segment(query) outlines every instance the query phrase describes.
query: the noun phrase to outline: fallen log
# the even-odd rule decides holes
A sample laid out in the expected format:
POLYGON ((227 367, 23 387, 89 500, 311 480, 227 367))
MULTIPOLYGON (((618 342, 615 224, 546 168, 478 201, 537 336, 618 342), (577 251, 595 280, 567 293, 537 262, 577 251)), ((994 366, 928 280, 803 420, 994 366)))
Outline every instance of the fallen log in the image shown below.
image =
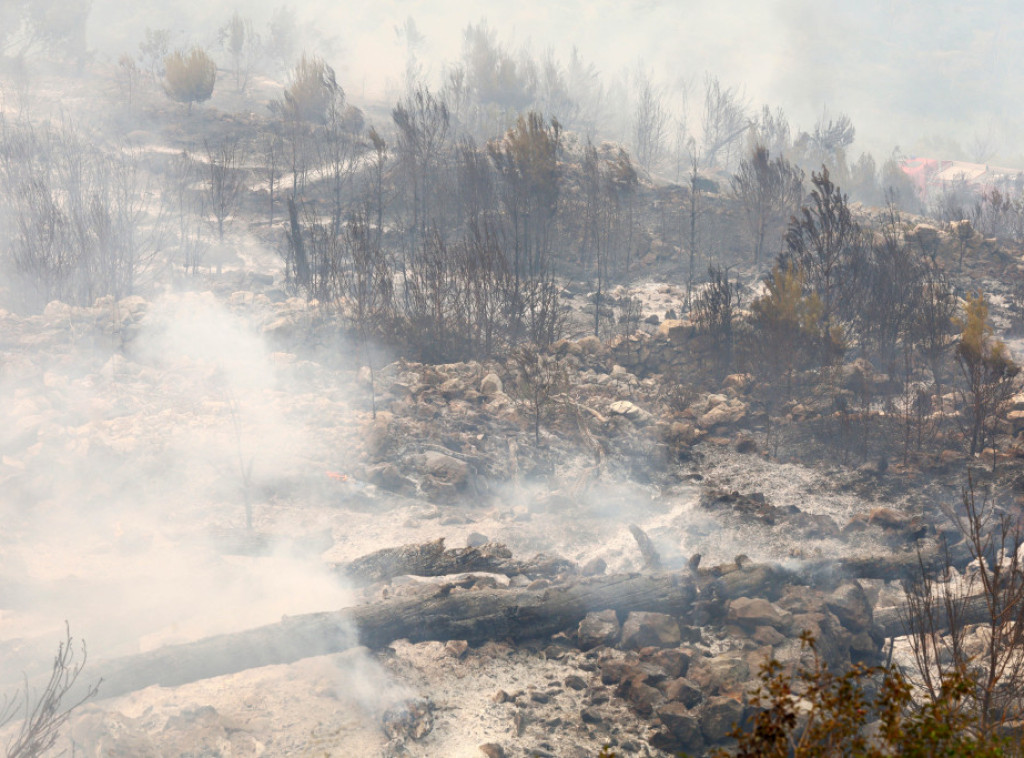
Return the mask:
POLYGON ((541 589, 478 590, 439 594, 427 599, 397 599, 336 611, 285 617, 281 622, 232 634, 227 634, 99 663, 87 672, 91 682, 102 676, 101 698, 113 697, 153 685, 174 686, 267 665, 291 663, 304 658, 340 652, 360 644, 376 650, 399 638, 415 641, 460 639, 476 645, 490 640, 542 638, 573 627, 591 610, 613 609, 618 612, 655 611, 683 615, 690 614, 697 591, 690 576, 672 573, 656 575, 618 575, 583 579, 541 589))
MULTIPOLYGON (((961 626, 991 622, 992 614, 986 595, 978 594, 956 601, 956 625, 961 626)), ((904 606, 900 607, 877 609, 874 613, 874 624, 877 631, 887 638, 903 636, 909 633, 908 616, 908 609, 904 606)), ((944 633, 950 631, 950 619, 944 608, 942 599, 939 597, 930 633, 944 633)))
POLYGON ((848 579, 879 579, 889 581, 914 580, 920 578, 922 566, 929 573, 940 571, 944 566, 944 559, 938 548, 932 547, 919 553, 911 551, 894 552, 889 555, 852 556, 804 563, 793 571, 796 576, 811 585, 819 585, 838 584, 848 579))
POLYGON ((356 584, 370 584, 387 581, 398 576, 443 576, 472 572, 500 573, 510 576, 521 574, 531 577, 550 577, 560 574, 578 572, 575 564, 562 558, 540 554, 529 560, 523 561, 514 559, 510 550, 501 543, 490 543, 477 547, 446 549, 443 538, 430 542, 382 549, 360 557, 346 564, 335 564, 334 569, 356 584))

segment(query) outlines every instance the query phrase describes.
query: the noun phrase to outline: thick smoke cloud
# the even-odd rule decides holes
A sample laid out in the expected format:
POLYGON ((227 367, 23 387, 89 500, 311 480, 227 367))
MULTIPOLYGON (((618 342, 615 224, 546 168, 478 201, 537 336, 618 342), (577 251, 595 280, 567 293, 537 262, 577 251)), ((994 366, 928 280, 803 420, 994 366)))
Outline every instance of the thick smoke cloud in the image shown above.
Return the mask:
MULTIPOLYGON (((758 3, 736 0, 712 4, 650 0, 538 3, 465 2, 458 0, 396 2, 346 5, 314 0, 293 5, 302 43, 328 56, 351 95, 367 100, 382 97, 402 80, 407 47, 397 31, 410 18, 423 38, 416 55, 429 78, 439 79, 447 64, 459 59, 464 27, 486 20, 512 50, 527 44, 537 55, 549 49, 565 61, 574 45, 610 81, 636 69, 639 60, 678 101, 681 84, 698 89, 706 71, 719 76, 727 85, 742 87, 756 108, 763 103, 782 106, 799 128, 810 129, 824 107, 850 114, 858 130, 856 148, 885 156, 897 145, 907 152, 947 149, 955 141, 968 157, 976 143, 993 143, 1004 163, 1019 158, 1021 83, 1015 74, 1023 63, 1015 32, 1024 27, 1024 12, 1018 4, 997 1, 974 6, 950 2, 870 2, 846 4, 785 0, 758 3)), ((137 46, 147 27, 172 29, 178 44, 215 42, 217 30, 236 8, 232 3, 136 3, 127 15, 120 3, 96 0, 90 20, 89 46, 112 58, 137 46)), ((240 8, 262 30, 281 3, 264 0, 240 8)), ((691 92, 691 112, 700 106, 691 92)))
POLYGON ((40 345, 33 362, 8 363, 3 374, 3 395, 20 400, 3 406, 3 520, 6 527, 3 563, 6 574, 23 578, 23 584, 5 588, 4 638, 38 639, 40 655, 25 655, 22 642, 9 643, 9 674, 16 677, 34 658, 45 664, 52 641, 66 619, 100 659, 274 622, 282 616, 346 606, 352 602, 349 592, 319 558, 330 543, 329 529, 308 544, 270 540, 266 546, 247 543, 245 501, 256 510, 256 526, 272 537, 275 529, 268 491, 283 480, 295 481, 309 470, 311 437, 304 424, 289 415, 275 359, 252 322, 233 313, 208 293, 169 296, 140 309, 129 342, 121 351, 88 333, 75 335, 73 323, 83 314, 103 313, 103 307, 64 312, 55 303, 44 318, 69 325, 65 345, 40 345))

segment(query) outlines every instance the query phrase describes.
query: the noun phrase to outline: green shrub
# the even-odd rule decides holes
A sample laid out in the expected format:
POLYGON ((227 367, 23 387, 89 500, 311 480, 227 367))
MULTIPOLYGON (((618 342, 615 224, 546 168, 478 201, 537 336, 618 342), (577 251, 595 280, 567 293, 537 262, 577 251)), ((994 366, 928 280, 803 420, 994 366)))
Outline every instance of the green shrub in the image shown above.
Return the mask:
POLYGON ((834 756, 862 756, 866 758, 882 758, 886 756, 944 756, 948 758, 984 758, 1004 755, 1009 741, 979 735, 971 695, 973 689, 966 672, 956 672, 944 678, 939 697, 922 705, 915 704, 911 686, 897 668, 855 665, 843 674, 832 673, 818 655, 812 637, 805 632, 801 644, 812 653, 810 665, 801 667, 793 674, 786 673, 779 661, 768 661, 762 668, 759 686, 750 703, 759 710, 747 728, 738 725, 732 735, 738 743, 734 751, 718 751, 719 758, 734 755, 738 758, 822 758, 834 756))
POLYGON ((165 59, 165 91, 173 100, 187 104, 190 111, 193 102, 203 102, 211 98, 216 78, 216 64, 205 51, 199 48, 193 48, 187 53, 179 49, 165 59))

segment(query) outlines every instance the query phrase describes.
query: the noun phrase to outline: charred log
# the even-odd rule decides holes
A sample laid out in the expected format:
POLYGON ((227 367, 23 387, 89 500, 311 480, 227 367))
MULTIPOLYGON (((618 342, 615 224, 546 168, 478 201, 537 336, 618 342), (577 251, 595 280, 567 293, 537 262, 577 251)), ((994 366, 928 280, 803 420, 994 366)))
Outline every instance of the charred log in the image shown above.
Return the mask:
POLYGON ((527 561, 516 560, 504 544, 490 543, 477 547, 446 549, 443 538, 430 542, 382 549, 358 558, 347 564, 336 564, 335 569, 357 585, 384 582, 398 576, 443 576, 471 572, 501 573, 510 576, 521 574, 530 577, 552 577, 560 574, 577 573, 576 564, 561 558, 540 554, 527 561))
POLYGON ((441 594, 426 600, 393 600, 332 612, 317 613, 285 618, 279 623, 108 661, 95 667, 91 674, 104 679, 100 697, 113 697, 153 685, 174 686, 267 665, 290 663, 304 658, 340 652, 360 644, 375 649, 402 638, 414 641, 461 639, 473 644, 506 639, 517 641, 548 636, 575 626, 590 610, 610 608, 624 614, 633 611, 657 611, 685 616, 691 612, 697 592, 691 578, 678 574, 621 575, 583 579, 542 589, 486 590, 441 594))

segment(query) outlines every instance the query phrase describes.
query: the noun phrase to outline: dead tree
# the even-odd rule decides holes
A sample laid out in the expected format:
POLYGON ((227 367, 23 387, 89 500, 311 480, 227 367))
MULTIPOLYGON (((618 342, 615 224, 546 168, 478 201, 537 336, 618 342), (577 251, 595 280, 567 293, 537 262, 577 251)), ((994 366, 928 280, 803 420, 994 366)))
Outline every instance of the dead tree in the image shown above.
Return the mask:
POLYGON ((933 701, 941 696, 943 678, 955 673, 965 677, 971 687, 969 706, 976 712, 978 728, 984 733, 997 734, 1010 725, 1018 725, 1024 713, 1024 567, 1021 562, 1024 539, 1020 524, 1007 514, 999 515, 991 499, 979 496, 969 471, 960 508, 949 514, 961 535, 970 559, 962 577, 948 551, 939 578, 922 566, 916 580, 905 584, 906 607, 902 613, 903 630, 909 637, 915 662, 915 680, 933 701))
POLYGON ((0 705, 0 727, 6 726, 22 712, 22 723, 16 734, 6 746, 5 758, 38 758, 53 747, 73 710, 97 695, 101 681, 87 686, 76 686, 87 659, 84 642, 81 648, 81 659, 76 662, 73 642, 69 628, 66 624, 65 640, 60 643, 54 659, 49 677, 40 693, 36 697, 27 679, 19 696, 6 696, 0 705))
POLYGON ((748 226, 754 239, 754 264, 759 264, 768 234, 780 234, 785 221, 798 207, 803 198, 803 172, 780 156, 772 159, 768 148, 758 144, 751 156, 740 164, 738 171, 731 179, 732 193, 742 206, 748 226))
POLYGON ((620 575, 572 580, 541 589, 496 589, 457 593, 443 587, 432 598, 394 599, 339 611, 290 616, 278 623, 109 661, 97 667, 104 678, 104 697, 113 697, 156 684, 169 687, 267 665, 292 663, 303 658, 340 652, 360 644, 376 650, 399 638, 414 641, 461 639, 473 644, 502 639, 521 640, 542 638, 573 627, 593 609, 612 609, 624 615, 632 611, 656 611, 684 616, 690 615, 697 592, 691 577, 670 573, 651 575, 620 575))
POLYGON ((207 159, 205 188, 207 197, 207 205, 216 220, 219 241, 224 241, 224 223, 237 209, 248 183, 248 173, 245 167, 245 153, 236 141, 229 141, 214 149, 207 143, 205 147, 207 159))

